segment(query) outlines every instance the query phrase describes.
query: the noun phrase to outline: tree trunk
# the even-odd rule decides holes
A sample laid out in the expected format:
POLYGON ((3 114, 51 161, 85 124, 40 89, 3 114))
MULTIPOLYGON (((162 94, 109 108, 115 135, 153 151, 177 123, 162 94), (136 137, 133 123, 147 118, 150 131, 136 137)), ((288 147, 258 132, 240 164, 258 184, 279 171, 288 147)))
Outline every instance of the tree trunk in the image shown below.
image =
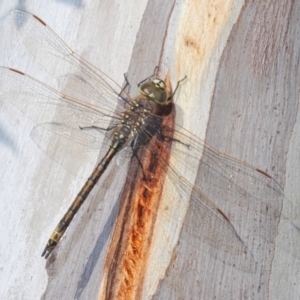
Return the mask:
MULTIPOLYGON (((179 228, 189 213, 185 206, 183 215, 164 219, 157 218, 146 263, 137 292, 122 298, 129 299, 298 299, 300 294, 299 215, 297 196, 299 126, 298 106, 299 98, 299 27, 300 1, 231 2, 227 1, 172 1, 114 2, 100 1, 88 3, 75 2, 66 4, 32 0, 28 6, 17 8, 29 11, 45 21, 71 48, 121 85, 126 73, 131 84, 130 93, 137 96, 136 84, 153 73, 155 66, 159 66, 159 74, 162 79, 169 73, 173 89, 179 80, 187 76, 175 96, 176 122, 221 152, 252 165, 273 177, 285 191, 281 208, 267 215, 267 220, 260 214, 250 217, 249 209, 243 210, 238 198, 222 205, 222 199, 212 199, 230 220, 255 260, 255 270, 246 270, 218 260, 179 228), (267 235, 266 239, 257 233, 260 229, 267 235), (281 222, 275 217, 282 213, 281 222)), ((117 243, 115 239, 120 205, 126 174, 115 164, 109 168, 72 222, 68 231, 46 263, 46 274, 41 253, 51 232, 69 206, 88 176, 89 168, 84 164, 97 164, 82 153, 77 154, 82 166, 82 174, 74 174, 52 160, 31 141, 30 132, 35 125, 6 100, 1 98, 0 147, 2 209, 0 215, 2 232, 1 267, 1 296, 5 299, 108 299, 107 278, 117 276, 111 266, 117 243)), ((8 17, 9 10, 16 8, 2 5, 1 18, 0 64, 22 70, 55 88, 55 81, 35 62, 30 53, 21 43, 8 17)), ((166 187, 160 206, 174 208, 178 199, 166 187)), ((203 175, 200 155, 198 172, 190 182, 198 184, 203 175)), ((241 186, 248 186, 250 182, 241 182, 241 186)), ((255 208, 255 204, 249 203, 250 207, 255 208)))

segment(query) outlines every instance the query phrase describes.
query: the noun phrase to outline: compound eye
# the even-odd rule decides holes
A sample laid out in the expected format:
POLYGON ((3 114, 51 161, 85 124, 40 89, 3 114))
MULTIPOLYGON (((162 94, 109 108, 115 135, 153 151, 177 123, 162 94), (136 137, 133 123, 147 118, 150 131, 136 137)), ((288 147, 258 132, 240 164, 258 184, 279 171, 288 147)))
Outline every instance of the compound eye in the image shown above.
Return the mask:
POLYGON ((156 88, 164 90, 166 89, 166 86, 163 80, 156 78, 152 80, 152 82, 155 86, 156 88))
POLYGON ((165 85, 164 81, 161 80, 157 78, 154 78, 154 79, 144 82, 139 86, 139 90, 141 94, 147 97, 155 102, 160 105, 164 105, 167 101, 166 85, 165 85))

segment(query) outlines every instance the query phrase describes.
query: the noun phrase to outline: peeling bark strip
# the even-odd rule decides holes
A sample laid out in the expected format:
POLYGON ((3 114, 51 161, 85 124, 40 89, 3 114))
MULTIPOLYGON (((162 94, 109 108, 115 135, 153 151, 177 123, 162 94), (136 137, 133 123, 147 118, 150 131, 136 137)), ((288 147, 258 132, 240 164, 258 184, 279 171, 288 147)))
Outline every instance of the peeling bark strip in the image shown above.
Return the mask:
MULTIPOLYGON (((106 264, 106 268, 108 271, 108 277, 106 278, 105 295, 100 295, 100 299, 138 299, 143 285, 144 276, 151 247, 154 226, 165 179, 165 166, 159 164, 158 156, 165 161, 169 161, 170 157, 171 143, 159 143, 156 139, 152 139, 149 146, 160 149, 153 154, 143 148, 139 156, 143 165, 146 180, 143 176, 143 173, 140 167, 136 165, 132 166, 129 171, 132 177, 127 179, 124 192, 121 201, 121 206, 116 226, 106 264)), ((173 128, 175 117, 175 112, 171 103, 162 124, 162 134, 169 135, 163 131, 164 125, 173 128)), ((169 77, 165 82, 169 89, 168 96, 171 95, 169 77)))

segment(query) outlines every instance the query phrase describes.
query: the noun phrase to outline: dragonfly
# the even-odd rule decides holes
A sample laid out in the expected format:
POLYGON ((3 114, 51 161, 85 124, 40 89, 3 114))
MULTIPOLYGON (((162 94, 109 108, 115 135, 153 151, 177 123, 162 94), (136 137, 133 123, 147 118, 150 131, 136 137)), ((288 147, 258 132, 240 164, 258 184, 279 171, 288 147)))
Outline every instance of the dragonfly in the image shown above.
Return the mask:
MULTIPOLYGON (((81 145, 92 148, 100 147, 104 137, 109 133, 109 143, 106 149, 106 153, 78 194, 68 210, 56 227, 50 237, 42 254, 47 259, 63 236, 75 215, 116 155, 128 157, 128 153, 137 160, 139 169, 143 172, 143 161, 139 154, 140 147, 151 153, 158 153, 158 145, 170 145, 171 161, 166 161, 157 155, 158 162, 176 191, 178 200, 188 204, 189 209, 184 220, 177 220, 188 235, 192 236, 192 246, 197 248, 200 243, 204 243, 215 249, 214 256, 247 270, 253 270, 255 263, 253 255, 229 218, 218 205, 213 202, 211 198, 225 204, 229 197, 234 198, 241 206, 254 211, 258 206, 265 219, 272 220, 269 225, 256 230, 264 240, 272 242, 276 231, 270 227, 279 223, 282 201, 284 195, 280 184, 268 174, 258 168, 222 153, 176 123, 172 126, 163 125, 163 121, 175 105, 173 100, 175 92, 168 96, 166 83, 158 77, 155 70, 153 75, 138 84, 140 96, 132 97, 109 76, 82 58, 66 45, 46 23, 36 16, 24 11, 13 11, 12 13, 20 38, 42 67, 56 79, 63 92, 57 90, 19 70, 4 67, 0 67, 0 94, 37 124, 32 133, 33 138, 43 140, 45 133, 41 134, 40 130, 51 133, 67 150, 70 145, 81 145), (198 170, 201 157, 200 167, 204 175, 195 184, 191 183, 198 170), (210 183, 206 189, 204 182, 210 183)), ((49 155, 54 157, 55 153, 54 147, 47 145, 49 155)))

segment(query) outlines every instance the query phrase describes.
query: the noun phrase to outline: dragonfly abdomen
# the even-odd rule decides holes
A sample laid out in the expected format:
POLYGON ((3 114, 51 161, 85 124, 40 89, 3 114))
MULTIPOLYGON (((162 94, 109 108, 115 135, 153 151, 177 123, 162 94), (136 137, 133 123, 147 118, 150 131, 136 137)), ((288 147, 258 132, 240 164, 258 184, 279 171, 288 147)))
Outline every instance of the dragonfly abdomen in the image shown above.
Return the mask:
POLYGON ((109 150, 97 166, 78 194, 66 213, 61 220, 52 233, 42 254, 46 259, 58 243, 67 229, 73 219, 75 215, 82 205, 106 169, 113 158, 120 149, 128 142, 129 138, 132 134, 132 128, 129 124, 125 124, 117 127, 112 136, 109 150))
POLYGON ((99 179, 104 172, 111 161, 113 157, 114 157, 118 150, 114 149, 115 148, 110 147, 106 155, 97 166, 78 194, 70 207, 52 233, 42 254, 46 258, 47 258, 60 240, 79 209, 90 193, 93 188, 97 183, 99 179))

